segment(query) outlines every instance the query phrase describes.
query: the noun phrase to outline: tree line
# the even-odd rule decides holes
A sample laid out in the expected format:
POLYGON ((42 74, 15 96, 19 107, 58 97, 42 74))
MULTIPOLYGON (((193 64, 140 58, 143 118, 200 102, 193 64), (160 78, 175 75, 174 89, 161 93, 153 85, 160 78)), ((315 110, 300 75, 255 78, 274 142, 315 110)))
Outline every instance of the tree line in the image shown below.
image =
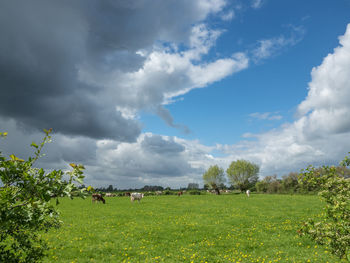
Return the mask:
MULTIPOLYGON (((282 176, 282 178, 278 178, 277 175, 267 176, 260 180, 258 175, 259 171, 259 166, 252 162, 245 160, 232 161, 226 172, 226 177, 224 169, 216 165, 210 166, 207 171, 203 174, 204 188, 213 189, 218 194, 220 194, 220 189, 224 189, 227 188, 225 184, 227 180, 230 185, 229 189, 238 189, 243 192, 247 190, 254 191, 261 193, 300 193, 304 194, 309 193, 316 193, 320 191, 321 187, 320 185, 312 185, 300 184, 299 181, 303 175, 303 173, 291 172, 287 175, 282 176)), ((334 167, 337 174, 344 178, 350 178, 350 169, 341 165, 334 167)), ((321 177, 327 174, 327 170, 324 166, 319 168, 315 168, 315 176, 321 177)))

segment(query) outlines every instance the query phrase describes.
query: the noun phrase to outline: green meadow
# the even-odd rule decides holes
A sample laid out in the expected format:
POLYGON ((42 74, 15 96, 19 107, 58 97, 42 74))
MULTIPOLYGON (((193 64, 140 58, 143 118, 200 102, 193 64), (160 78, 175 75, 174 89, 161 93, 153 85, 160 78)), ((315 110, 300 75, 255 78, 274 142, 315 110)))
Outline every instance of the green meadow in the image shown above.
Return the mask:
POLYGON ((316 196, 288 195, 253 195, 249 198, 242 194, 237 195, 161 196, 147 196, 140 202, 131 203, 128 197, 114 197, 106 198, 106 204, 98 203, 92 203, 90 199, 62 199, 59 208, 63 222, 61 229, 49 231, 45 236, 51 248, 44 262, 209 262, 341 262, 338 258, 330 254, 326 247, 319 246, 306 237, 299 237, 297 231, 304 220, 316 216, 322 212, 322 201, 316 196))

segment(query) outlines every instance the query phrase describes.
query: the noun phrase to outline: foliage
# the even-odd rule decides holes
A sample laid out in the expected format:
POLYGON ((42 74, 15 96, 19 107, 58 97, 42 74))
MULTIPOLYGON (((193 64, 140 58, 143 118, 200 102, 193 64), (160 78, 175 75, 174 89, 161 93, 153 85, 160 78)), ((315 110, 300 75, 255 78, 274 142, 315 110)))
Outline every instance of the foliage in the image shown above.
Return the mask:
POLYGON ((282 184, 283 192, 288 193, 295 193, 299 191, 299 185, 298 180, 299 174, 295 172, 290 172, 287 176, 283 176, 282 179, 282 184))
MULTIPOLYGON (((270 193, 268 194, 277 193, 286 193, 290 194, 297 193, 300 191, 300 186, 298 181, 299 175, 299 174, 294 172, 290 172, 288 175, 282 176, 282 179, 278 179, 276 175, 271 176, 267 176, 260 181, 257 182, 255 186, 256 186, 257 191, 261 193, 270 193)), ((304 193, 306 192, 305 190, 304 193)))
POLYGON ((201 195, 201 191, 197 190, 192 190, 188 192, 190 195, 201 195))
MULTIPOLYGON (((312 193, 316 194, 322 190, 322 186, 319 184, 307 184, 303 183, 305 184, 299 184, 298 187, 299 187, 298 191, 305 194, 305 193, 309 194, 312 193)), ((333 167, 334 172, 338 177, 349 178, 350 178, 350 169, 346 167, 350 164, 346 165, 346 159, 347 161, 346 157, 342 162, 340 166, 333 167)), ((313 168, 313 173, 314 177, 322 177, 328 173, 327 167, 320 167, 318 168, 313 168)), ((298 176, 303 176, 302 174, 298 176)))
POLYGON ((145 191, 162 191, 165 189, 161 186, 158 186, 154 185, 156 186, 146 185, 140 190, 145 191))
POLYGON ((144 196, 154 196, 155 194, 155 192, 151 192, 149 191, 147 192, 143 192, 144 196))
MULTIPOLYGON (((300 184, 309 186, 312 190, 319 186, 320 190, 319 195, 325 200, 326 206, 322 214, 320 219, 310 219, 305 223, 300 231, 303 234, 307 234, 318 243, 326 245, 330 248, 332 252, 341 258, 346 257, 350 262, 350 180, 343 177, 338 174, 336 167, 324 166, 322 170, 324 173, 320 176, 320 171, 310 166, 300 175, 300 184)), ((343 160, 342 165, 346 166, 350 166, 350 159, 348 156, 343 160)))
POLYGON ((219 185, 225 182, 224 171, 223 169, 216 165, 212 166, 210 166, 208 170, 203 174, 203 179, 204 183, 209 185, 209 187, 216 190, 217 194, 220 194, 219 189, 219 185))
POLYGON ((266 179, 266 177, 262 180, 257 182, 256 184, 256 188, 258 192, 263 193, 267 193, 268 187, 269 189, 269 184, 266 179))
POLYGON ((177 192, 169 190, 165 190, 164 192, 163 190, 163 195, 175 195, 177 192))
POLYGON ((199 184, 197 183, 189 183, 187 188, 188 190, 195 189, 199 189, 199 184))
MULTIPOLYGON (((50 200, 56 197, 56 206, 58 203, 58 197, 67 196, 71 198, 74 196, 83 196, 85 189, 78 189, 74 183, 81 183, 84 177, 82 171, 84 168, 82 165, 70 164, 73 170, 66 173, 60 170, 54 170, 50 172, 46 172, 41 168, 34 168, 33 165, 40 158, 43 145, 51 141, 51 130, 44 130, 46 134, 40 145, 33 143, 31 145, 35 150, 35 157, 29 157, 27 161, 21 159, 12 154, 9 159, 5 158, 0 151, 0 182, 2 186, 0 188, 0 262, 38 262, 44 257, 47 245, 41 238, 39 233, 50 229, 59 227, 60 222, 58 213, 50 200), (62 179, 65 175, 68 179, 68 181, 62 179)), ((7 133, 0 133, 3 138, 7 133)))
POLYGON ((231 184, 235 185, 242 191, 246 190, 254 186, 258 180, 259 166, 255 164, 245 160, 238 160, 232 162, 226 171, 228 177, 231 184))
POLYGON ((272 175, 274 176, 267 176, 262 180, 256 183, 256 188, 258 192, 264 193, 268 193, 270 194, 275 193, 279 193, 283 192, 282 189, 282 184, 280 179, 277 179, 277 175, 272 175))

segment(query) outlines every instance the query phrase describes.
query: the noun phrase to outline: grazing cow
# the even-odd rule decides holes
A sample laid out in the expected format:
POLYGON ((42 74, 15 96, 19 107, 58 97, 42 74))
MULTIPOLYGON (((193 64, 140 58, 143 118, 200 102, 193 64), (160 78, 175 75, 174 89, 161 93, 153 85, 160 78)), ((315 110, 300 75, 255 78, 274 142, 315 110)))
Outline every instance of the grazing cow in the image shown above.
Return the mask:
POLYGON ((131 194, 130 192, 126 192, 125 195, 126 196, 128 197, 132 195, 131 194))
POLYGON ((113 197, 117 196, 113 193, 106 193, 106 195, 104 196, 109 197, 113 197))
POLYGON ((131 198, 131 202, 134 202, 132 201, 137 200, 139 203, 140 201, 144 196, 144 194, 142 193, 137 193, 133 192, 135 193, 131 193, 130 198, 131 198))
POLYGON ((249 198, 250 196, 250 190, 247 190, 246 193, 249 198))
POLYGON ((183 195, 183 192, 181 191, 176 194, 179 196, 183 195))
POLYGON ((102 201, 103 203, 104 204, 105 204, 105 200, 102 195, 103 194, 99 194, 95 193, 93 194, 92 195, 92 201, 93 203, 97 201, 102 201))
POLYGON ((162 195, 162 191, 156 191, 155 194, 158 195, 162 195))

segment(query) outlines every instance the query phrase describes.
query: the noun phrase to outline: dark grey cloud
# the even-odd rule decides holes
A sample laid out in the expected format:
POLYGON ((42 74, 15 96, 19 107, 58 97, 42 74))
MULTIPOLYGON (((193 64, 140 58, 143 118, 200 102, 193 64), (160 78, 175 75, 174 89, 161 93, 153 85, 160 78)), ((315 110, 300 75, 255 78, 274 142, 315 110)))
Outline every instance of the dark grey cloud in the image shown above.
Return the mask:
POLYGON ((0 11, 2 39, 0 43, 0 68, 1 84, 0 115, 14 119, 25 126, 39 129, 46 128, 52 128, 56 131, 73 135, 83 135, 96 138, 112 138, 120 140, 131 141, 140 133, 140 127, 136 122, 124 119, 121 115, 116 113, 112 105, 104 105, 102 101, 94 101, 94 95, 97 91, 93 88, 80 83, 77 78, 78 65, 82 62, 87 51, 85 44, 88 27, 76 7, 67 5, 68 2, 42 1, 10 1, 3 2, 0 11))
MULTIPOLYGON (((67 169, 69 163, 78 163, 86 165, 95 165, 97 158, 96 153, 97 147, 95 139, 84 137, 86 136, 66 136, 53 132, 51 135, 51 143, 47 143, 44 147, 42 153, 44 154, 37 162, 37 166, 49 169, 67 169)), ((20 126, 13 120, 7 120, 0 118, 0 126, 2 131, 7 131, 9 135, 4 139, 0 140, 0 150, 6 156, 13 154, 23 159, 28 159, 29 156, 34 157, 35 148, 29 146, 34 142, 39 145, 45 136, 44 132, 28 132, 28 130, 20 126)))
POLYGON ((174 120, 171 114, 168 109, 165 108, 161 106, 159 108, 158 106, 157 113, 159 117, 160 117, 171 127, 177 128, 181 130, 186 134, 188 134, 191 132, 189 128, 185 125, 178 124, 174 123, 174 120))
POLYGON ((152 136, 146 136, 143 140, 141 144, 142 148, 150 152, 160 154, 168 154, 172 155, 183 152, 185 150, 184 146, 181 145, 175 142, 174 141, 173 139, 165 140, 162 136, 158 135, 154 135, 152 136))
POLYGON ((117 145, 112 141, 107 141, 98 144, 97 155, 97 160, 98 166, 88 166, 87 172, 91 181, 107 180, 118 183, 123 182, 124 185, 136 185, 141 186, 147 184, 163 181, 162 185, 171 180, 175 181, 182 177, 187 177, 198 172, 198 169, 193 167, 190 163, 185 146, 180 143, 175 141, 175 138, 151 134, 142 134, 135 143, 121 143, 117 145))
MULTIPOLYGON (((140 133, 141 129, 137 121, 126 118, 115 110, 117 105, 128 107, 129 101, 118 95, 123 89, 116 80, 112 98, 111 91, 105 93, 105 82, 109 74, 135 72, 143 65, 146 58, 135 52, 140 49, 149 50, 156 40, 182 43, 186 42, 191 31, 192 24, 205 18, 213 9, 213 2, 203 5, 202 1, 173 0, 169 1, 130 1, 126 0, 112 1, 85 0, 75 1, 64 0, 60 1, 35 0, 31 1, 15 0, 13 1, 2 1, 0 5, 0 30, 1 34, 0 49, 0 116, 13 119, 25 127, 34 129, 51 128, 60 133, 70 135, 80 135, 96 138, 110 138, 122 141, 134 141, 140 133), (94 81, 86 81, 86 74, 90 75, 94 81)), ((157 101, 161 100, 162 95, 158 95, 157 101)))

